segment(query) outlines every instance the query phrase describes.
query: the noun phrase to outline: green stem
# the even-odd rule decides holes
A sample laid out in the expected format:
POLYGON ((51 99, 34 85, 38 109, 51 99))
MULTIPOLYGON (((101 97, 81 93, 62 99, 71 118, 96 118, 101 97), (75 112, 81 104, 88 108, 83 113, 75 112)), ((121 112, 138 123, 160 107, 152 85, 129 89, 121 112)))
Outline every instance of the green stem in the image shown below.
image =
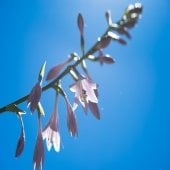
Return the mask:
MULTIPOLYGON (((43 92, 47 90, 52 87, 54 87, 52 86, 66 75, 69 73, 71 68, 74 67, 79 66, 77 65, 81 64, 82 61, 87 58, 87 57, 95 52, 96 52, 96 46, 97 46, 99 42, 97 40, 96 42, 80 59, 81 60, 77 60, 74 64, 69 66, 55 79, 43 87, 42 90, 43 92)), ((8 104, 5 106, 1 108, 0 109, 0 114, 1 114, 7 111, 6 108, 7 106, 15 104, 16 105, 20 104, 26 101, 29 95, 29 94, 26 95, 20 98, 15 101, 11 102, 13 103, 8 104)), ((110 27, 108 27, 105 32, 101 37, 102 38, 107 34, 110 29, 110 27)))

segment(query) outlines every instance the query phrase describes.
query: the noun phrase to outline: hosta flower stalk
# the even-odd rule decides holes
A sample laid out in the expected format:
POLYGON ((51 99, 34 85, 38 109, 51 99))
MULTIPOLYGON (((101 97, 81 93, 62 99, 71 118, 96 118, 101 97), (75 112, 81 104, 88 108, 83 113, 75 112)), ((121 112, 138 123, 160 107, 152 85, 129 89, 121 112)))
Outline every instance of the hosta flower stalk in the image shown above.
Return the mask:
POLYGON ((62 63, 56 64, 51 68, 46 77, 46 80, 51 80, 51 82, 48 82, 43 88, 42 84, 45 73, 46 61, 42 66, 39 72, 38 78, 33 87, 30 93, 5 106, 0 109, 0 113, 9 112, 17 113, 19 116, 22 127, 20 136, 17 145, 16 152, 15 156, 18 157, 22 152, 24 147, 25 139, 25 135, 24 126, 21 115, 19 113, 24 111, 17 106, 22 103, 27 101, 27 105, 29 106, 31 112, 38 111, 38 132, 35 146, 34 150, 33 163, 33 169, 36 170, 42 169, 44 158, 44 150, 43 139, 46 140, 47 150, 51 151, 52 145, 57 153, 60 151, 60 140, 58 108, 58 95, 62 94, 66 103, 67 116, 67 124, 68 130, 71 136, 78 136, 77 120, 76 116, 75 111, 79 103, 82 105, 85 112, 89 109, 97 119, 100 119, 100 113, 98 103, 98 85, 91 79, 87 65, 85 60, 88 60, 92 62, 96 62, 96 61, 102 65, 103 63, 107 64, 111 64, 115 62, 115 60, 109 54, 105 54, 104 51, 111 43, 113 39, 121 45, 125 45, 127 43, 122 36, 126 36, 127 38, 131 38, 129 31, 130 28, 134 27, 136 23, 137 23, 143 8, 140 3, 136 3, 133 5, 129 5, 125 10, 120 20, 114 23, 113 22, 110 11, 106 12, 106 19, 108 25, 105 32, 97 39, 90 49, 85 50, 84 32, 84 28, 85 22, 83 16, 79 13, 77 20, 77 24, 80 34, 80 46, 82 55, 72 55, 76 52, 69 54, 70 58, 62 63), (45 114, 43 107, 40 102, 43 92, 50 89, 55 89, 56 95, 53 111, 49 120, 42 132, 41 121, 41 116, 45 114), (73 104, 69 101, 65 92, 61 89, 59 84, 62 84, 63 80, 67 75, 71 75, 75 82, 70 86, 70 90, 74 93, 74 100, 73 104), (100 53, 96 57, 96 52, 100 53), (81 72, 80 69, 78 66, 81 66, 81 72))

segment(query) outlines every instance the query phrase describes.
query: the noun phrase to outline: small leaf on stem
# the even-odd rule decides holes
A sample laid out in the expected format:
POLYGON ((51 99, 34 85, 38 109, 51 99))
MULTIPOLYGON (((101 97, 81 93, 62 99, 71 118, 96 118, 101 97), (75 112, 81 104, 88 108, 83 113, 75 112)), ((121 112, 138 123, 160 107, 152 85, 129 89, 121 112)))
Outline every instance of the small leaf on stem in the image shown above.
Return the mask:
POLYGON ((39 112, 41 116, 44 116, 45 114, 43 107, 40 102, 39 102, 37 106, 38 114, 39 112))
POLYGON ((37 79, 41 82, 44 76, 46 64, 46 61, 45 61, 41 68, 39 74, 39 78, 37 79))
POLYGON ((27 113, 23 110, 19 108, 19 107, 14 104, 10 105, 9 104, 6 108, 6 111, 14 112, 18 114, 23 114, 27 113))

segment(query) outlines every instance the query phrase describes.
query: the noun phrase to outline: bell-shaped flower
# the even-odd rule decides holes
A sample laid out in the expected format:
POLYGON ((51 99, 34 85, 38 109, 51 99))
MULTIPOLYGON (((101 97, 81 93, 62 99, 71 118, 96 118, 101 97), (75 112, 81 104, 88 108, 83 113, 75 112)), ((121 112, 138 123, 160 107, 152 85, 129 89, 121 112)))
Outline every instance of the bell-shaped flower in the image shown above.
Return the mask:
POLYGON ((36 108, 39 102, 41 96, 42 90, 39 80, 32 89, 30 95, 29 93, 28 102, 28 106, 30 107, 30 111, 33 112, 34 112, 34 111, 36 108))
POLYGON ((55 151, 58 152, 60 151, 60 136, 58 122, 58 114, 57 107, 58 97, 58 93, 55 100, 54 108, 53 112, 49 121, 43 130, 42 135, 44 140, 45 139, 46 139, 46 143, 48 151, 50 151, 50 150, 53 144, 53 146, 55 151))
POLYGON ((67 110, 67 126, 71 136, 78 136, 78 132, 76 120, 76 117, 72 107, 67 97, 65 96, 64 98, 66 102, 67 110))
POLYGON ((74 84, 70 86, 70 90, 75 93, 75 105, 73 106, 74 110, 77 106, 79 101, 86 110, 87 107, 89 102, 98 103, 98 99, 95 93, 95 91, 97 88, 97 87, 96 83, 92 82, 92 80, 90 80, 90 79, 86 77, 87 78, 82 78, 82 77, 78 79, 74 84))
POLYGON ((40 116, 39 115, 38 122, 38 135, 36 140, 36 144, 35 146, 33 160, 34 170, 38 170, 40 169, 42 170, 42 168, 44 160, 44 148, 42 135, 41 124, 40 120, 40 116))

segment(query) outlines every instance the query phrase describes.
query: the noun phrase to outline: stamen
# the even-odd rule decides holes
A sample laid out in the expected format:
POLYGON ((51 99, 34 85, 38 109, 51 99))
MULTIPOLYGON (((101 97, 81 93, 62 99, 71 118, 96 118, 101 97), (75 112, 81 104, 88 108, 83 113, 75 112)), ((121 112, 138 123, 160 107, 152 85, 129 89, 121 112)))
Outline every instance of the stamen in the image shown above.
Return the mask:
POLYGON ((87 96, 86 92, 83 88, 82 91, 82 92, 80 96, 82 102, 86 102, 87 100, 86 101, 87 96))

